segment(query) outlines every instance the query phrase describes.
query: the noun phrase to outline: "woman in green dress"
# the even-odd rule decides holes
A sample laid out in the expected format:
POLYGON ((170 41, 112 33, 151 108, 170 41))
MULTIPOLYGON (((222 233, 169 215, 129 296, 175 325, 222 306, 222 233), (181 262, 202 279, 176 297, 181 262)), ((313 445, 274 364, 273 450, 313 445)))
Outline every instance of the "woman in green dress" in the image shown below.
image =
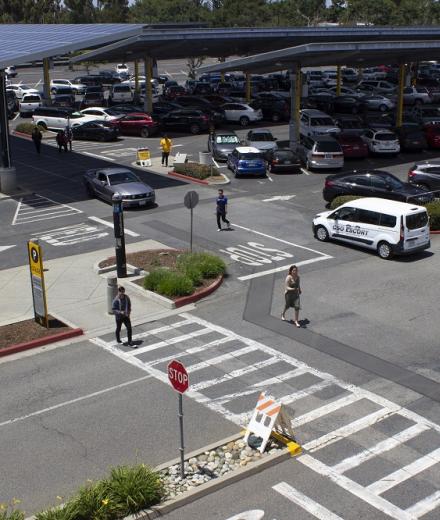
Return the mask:
POLYGON ((300 327, 299 319, 300 301, 301 288, 300 287, 300 279, 297 266, 295 264, 289 268, 288 274, 285 280, 285 307, 281 315, 281 318, 284 322, 286 319, 285 314, 288 309, 293 307, 295 312, 295 317, 293 322, 296 327, 300 327))

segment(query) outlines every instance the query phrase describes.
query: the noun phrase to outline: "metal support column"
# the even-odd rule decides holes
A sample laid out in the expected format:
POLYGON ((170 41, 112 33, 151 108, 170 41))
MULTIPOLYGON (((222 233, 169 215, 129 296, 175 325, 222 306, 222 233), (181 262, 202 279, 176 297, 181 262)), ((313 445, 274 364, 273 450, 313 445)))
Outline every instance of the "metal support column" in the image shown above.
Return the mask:
POLYGON ((403 107, 403 93, 405 81, 405 64, 399 64, 398 87, 397 99, 396 116, 396 127, 402 127, 403 107))
POLYGON ((291 110, 289 126, 289 142, 291 150, 296 150, 299 139, 299 114, 300 106, 301 88, 300 67, 294 65, 290 72, 290 94, 291 110))
POLYGON ((135 85, 135 92, 138 96, 139 92, 139 63, 137 59, 135 60, 134 61, 134 67, 135 85))
POLYGON ((337 78, 336 91, 336 95, 339 96, 341 95, 341 67, 339 64, 337 67, 337 78))
POLYGON ((246 75, 246 101, 248 104, 251 100, 251 77, 250 73, 247 72, 246 75))
POLYGON ((43 61, 43 92, 45 103, 45 104, 49 105, 51 104, 50 85, 50 77, 49 68, 50 70, 49 58, 44 58, 43 61))
POLYGON ((6 94, 6 80, 4 70, 0 70, 0 192, 7 194, 13 194, 16 190, 16 183, 17 181, 15 168, 11 166, 11 162, 9 138, 8 105, 6 94))
POLYGON ((151 83, 152 77, 152 61, 151 57, 146 57, 144 61, 145 79, 145 89, 144 108, 147 113, 152 113, 152 81, 151 83))

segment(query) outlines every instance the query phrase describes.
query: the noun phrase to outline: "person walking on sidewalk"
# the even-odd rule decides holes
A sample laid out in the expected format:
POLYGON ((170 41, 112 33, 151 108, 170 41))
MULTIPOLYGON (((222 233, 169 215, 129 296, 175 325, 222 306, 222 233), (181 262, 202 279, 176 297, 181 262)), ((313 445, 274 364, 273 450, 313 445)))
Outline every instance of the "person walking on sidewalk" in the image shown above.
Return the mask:
POLYGON ((72 149, 73 133, 68 119, 68 123, 64 131, 65 135, 66 143, 66 149, 68 144, 69 150, 70 151, 72 151, 72 149))
POLYGON ((66 136, 64 131, 60 130, 59 130, 56 136, 56 141, 58 146, 58 150, 61 154, 61 152, 64 147, 64 151, 67 152, 67 141, 66 136))
POLYGON ((32 131, 32 139, 34 143, 36 150, 36 151, 39 155, 41 151, 41 148, 42 134, 38 126, 35 126, 32 131))
POLYGON ((227 225, 227 229, 231 229, 230 225, 230 221, 226 218, 227 210, 228 199, 224 194, 223 189, 218 189, 218 196, 216 200, 216 217, 217 221, 218 231, 222 231, 221 223, 221 219, 227 225))
POLYGON ((121 286, 118 289, 118 294, 113 301, 112 305, 112 309, 115 316, 116 322, 116 331, 115 331, 117 343, 122 343, 120 336, 121 329, 123 324, 125 325, 127 332, 127 337, 128 341, 123 345, 131 346, 135 348, 137 347, 132 341, 132 328, 130 319, 131 309, 131 301, 129 297, 125 294, 125 288, 121 286))
POLYGON ((300 279, 297 266, 295 264, 289 268, 288 274, 285 280, 285 307, 281 315, 281 318, 284 322, 286 319, 285 314, 288 309, 293 307, 295 312, 295 318, 293 322, 296 327, 300 327, 299 319, 300 301, 301 290, 300 285, 300 279))
POLYGON ((164 166, 168 167, 168 161, 169 155, 171 151, 172 145, 172 140, 168 138, 167 134, 165 134, 161 140, 160 142, 160 146, 162 150, 162 166, 164 166))

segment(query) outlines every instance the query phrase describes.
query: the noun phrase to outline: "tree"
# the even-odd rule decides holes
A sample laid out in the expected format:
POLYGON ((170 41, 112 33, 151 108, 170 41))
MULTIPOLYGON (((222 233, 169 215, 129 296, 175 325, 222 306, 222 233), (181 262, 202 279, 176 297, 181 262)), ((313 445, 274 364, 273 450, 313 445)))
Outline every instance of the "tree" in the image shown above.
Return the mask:
POLYGON ((343 16, 343 21, 355 24, 356 23, 362 23, 368 25, 389 25, 396 15, 397 7, 393 0, 347 0, 347 7, 343 16))
POLYGON ((65 12, 65 19, 66 23, 92 23, 96 21, 96 10, 93 3, 93 0, 64 0, 65 12))
POLYGON ((188 69, 188 78, 192 79, 196 79, 196 77, 197 69, 204 63, 205 59, 205 57, 189 57, 188 56, 186 65, 188 69))
POLYGON ((2 0, 0 3, 0 21, 4 23, 58 23, 61 10, 60 0, 2 0))
POLYGON ((97 5, 98 9, 99 17, 99 21, 109 23, 123 23, 127 22, 129 13, 129 9, 128 0, 99 0, 97 5))
POLYGON ((130 8, 129 21, 137 23, 164 23, 197 22, 207 20, 209 15, 209 10, 205 3, 198 0, 137 0, 134 5, 130 8))

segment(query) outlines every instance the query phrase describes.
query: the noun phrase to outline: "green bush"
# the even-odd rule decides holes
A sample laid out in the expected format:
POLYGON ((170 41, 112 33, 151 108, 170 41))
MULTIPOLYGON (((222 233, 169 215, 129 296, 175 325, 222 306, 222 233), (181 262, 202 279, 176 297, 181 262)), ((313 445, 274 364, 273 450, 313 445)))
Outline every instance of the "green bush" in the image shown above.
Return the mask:
MULTIPOLYGON (((25 122, 23 123, 19 123, 16 128, 17 131, 26 134, 31 135, 33 130, 35 127, 34 123, 29 122, 25 122)), ((40 131, 43 132, 46 130, 39 126, 40 131)))
POLYGON ((70 504, 66 504, 65 506, 61 506, 50 509, 37 514, 35 515, 36 520, 75 520, 74 507, 70 504))
POLYGON ((177 258, 177 265, 178 269, 186 273, 192 269, 197 269, 203 278, 214 278, 225 272, 226 266, 222 259, 214 255, 206 253, 184 253, 177 258))
POLYGON ((440 230, 440 201, 436 199, 436 201, 428 203, 425 206, 427 210, 430 217, 430 229, 434 231, 436 231, 440 230))
POLYGON ((158 293, 169 297, 174 297, 190 295, 194 292, 194 285, 192 281, 189 277, 184 274, 177 272, 169 271, 167 276, 162 279, 159 284, 157 290, 158 293))
POLYGON ((5 509, 0 511, 0 520, 23 520, 26 518, 25 517, 24 513, 18 510, 11 510, 5 509))
POLYGON ((174 172, 191 177, 203 180, 211 176, 216 176, 220 175, 219 170, 215 167, 192 162, 185 163, 179 163, 174 165, 174 172))
POLYGON ((76 496, 71 499, 65 507, 72 510, 72 520, 111 520, 119 518, 121 515, 117 505, 110 501, 108 494, 108 484, 106 480, 94 482, 79 489, 76 496))
POLYGON ((335 209, 341 205, 347 202, 361 198, 363 198, 359 196, 355 196, 346 195, 342 196, 339 196, 334 198, 330 204, 330 209, 335 209))
POLYGON ((145 276, 143 285, 145 289, 152 291, 157 291, 160 282, 168 276, 169 270, 163 268, 155 269, 145 276))

